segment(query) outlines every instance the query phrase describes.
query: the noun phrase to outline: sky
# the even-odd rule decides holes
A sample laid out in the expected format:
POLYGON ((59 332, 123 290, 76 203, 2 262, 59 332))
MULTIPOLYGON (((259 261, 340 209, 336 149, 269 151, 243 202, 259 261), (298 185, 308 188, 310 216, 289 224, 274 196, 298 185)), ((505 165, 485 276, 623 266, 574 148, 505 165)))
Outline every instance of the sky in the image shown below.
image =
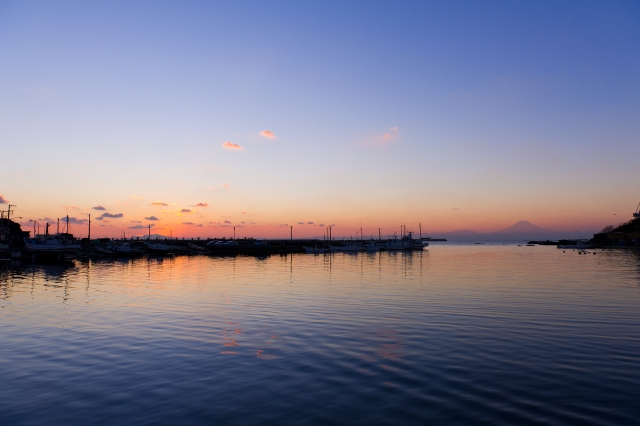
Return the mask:
POLYGON ((92 219, 92 236, 146 235, 150 223, 154 233, 184 237, 231 237, 264 237, 288 237, 293 226, 294 237, 322 236, 332 224, 333 236, 397 232, 402 225, 434 235, 454 230, 497 231, 523 219, 554 231, 589 233, 630 219, 640 199, 638 164, 640 152, 640 3, 631 1, 482 1, 386 1, 258 2, 0 1, 0 210, 10 203, 26 229, 69 214, 75 235, 86 235, 88 214, 92 219))

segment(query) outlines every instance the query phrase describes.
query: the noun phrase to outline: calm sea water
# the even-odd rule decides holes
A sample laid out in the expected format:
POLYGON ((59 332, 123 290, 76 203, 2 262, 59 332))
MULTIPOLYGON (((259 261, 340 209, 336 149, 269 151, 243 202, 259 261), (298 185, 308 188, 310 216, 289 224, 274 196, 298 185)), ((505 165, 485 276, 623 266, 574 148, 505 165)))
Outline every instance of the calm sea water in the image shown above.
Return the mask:
POLYGON ((146 258, 130 261, 77 261, 73 267, 30 266, 0 270, 0 425, 59 424, 483 424, 638 424, 640 417, 640 258, 631 252, 611 251, 583 255, 550 247, 436 245, 417 253, 348 254, 221 258, 204 257, 146 258))

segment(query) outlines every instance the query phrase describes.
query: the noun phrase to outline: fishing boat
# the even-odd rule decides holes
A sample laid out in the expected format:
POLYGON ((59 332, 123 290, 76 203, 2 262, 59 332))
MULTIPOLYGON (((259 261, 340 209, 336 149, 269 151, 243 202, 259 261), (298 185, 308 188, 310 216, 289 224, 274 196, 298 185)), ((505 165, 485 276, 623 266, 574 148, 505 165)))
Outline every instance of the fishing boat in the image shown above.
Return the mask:
POLYGON ((205 251, 205 247, 202 246, 194 243, 188 243, 189 250, 190 249, 197 251, 205 251))
POLYGON ((326 253, 330 250, 329 249, 325 247, 321 247, 316 246, 312 247, 303 247, 306 253, 309 254, 321 254, 326 253))
POLYGON ((370 241, 364 245, 364 248, 366 252, 376 252, 381 250, 381 245, 377 242, 372 240, 370 241))
POLYGON ((350 242, 343 245, 330 245, 328 249, 332 252, 360 252, 365 251, 365 249, 364 245, 359 243, 360 242, 350 242))
POLYGON ((66 258, 71 258, 81 250, 81 246, 77 239, 74 238, 72 234, 66 234, 44 235, 38 235, 33 238, 25 238, 24 240, 26 249, 30 252, 45 255, 53 255, 66 258))
POLYGON ((390 251, 401 250, 421 250, 429 244, 421 239, 413 239, 413 232, 406 232, 408 234, 399 239, 395 238, 382 243, 382 249, 390 251))
POLYGON ((97 251, 104 254, 108 254, 116 256, 140 256, 144 254, 144 249, 140 247, 133 247, 130 243, 126 242, 119 244, 118 245, 115 241, 111 241, 103 246, 99 245, 95 247, 97 251))
POLYGON ((146 244, 147 248, 151 253, 160 254, 170 254, 174 252, 175 248, 175 246, 170 245, 162 243, 153 243, 147 242, 146 244))

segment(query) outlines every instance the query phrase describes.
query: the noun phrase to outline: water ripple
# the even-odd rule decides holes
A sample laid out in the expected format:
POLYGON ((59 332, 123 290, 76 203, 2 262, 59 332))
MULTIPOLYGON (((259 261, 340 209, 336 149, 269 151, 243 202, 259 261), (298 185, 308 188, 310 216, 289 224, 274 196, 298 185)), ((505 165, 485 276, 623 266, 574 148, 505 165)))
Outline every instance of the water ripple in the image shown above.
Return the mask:
POLYGON ((486 246, 479 247, 439 246, 417 253, 394 253, 273 256, 266 259, 189 257, 79 262, 71 266, 31 266, 0 271, 0 424, 211 424, 427 424, 634 424, 640 416, 637 400, 640 383, 640 259, 631 252, 611 251, 588 257, 547 247, 486 246))

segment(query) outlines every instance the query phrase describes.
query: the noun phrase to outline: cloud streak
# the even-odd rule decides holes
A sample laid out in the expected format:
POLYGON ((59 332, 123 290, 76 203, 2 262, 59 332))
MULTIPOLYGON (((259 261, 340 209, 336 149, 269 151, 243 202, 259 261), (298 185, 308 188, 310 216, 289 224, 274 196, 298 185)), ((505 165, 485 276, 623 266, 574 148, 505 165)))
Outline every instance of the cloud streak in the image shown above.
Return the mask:
POLYGON ((273 132, 272 132, 268 130, 264 130, 258 133, 262 137, 273 140, 277 140, 278 139, 273 132))
POLYGON ((374 145, 386 145, 390 143, 398 140, 399 136, 399 131, 397 126, 392 126, 394 127, 390 127, 388 132, 374 136, 372 141, 374 145))
POLYGON ((208 203, 204 202, 200 202, 202 203, 198 203, 193 206, 194 207, 207 207, 209 206, 208 203))
POLYGON ((96 220, 103 220, 106 218, 122 218, 124 215, 121 213, 114 214, 108 213, 103 213, 102 215, 96 218, 96 220))
POLYGON ((160 201, 154 201, 156 202, 151 202, 151 205, 158 206, 168 206, 168 204, 160 201))
POLYGON ((2 195, 0 195, 0 204, 7 204, 10 202, 2 195))
POLYGON ((107 210, 106 208, 101 205, 99 205, 91 208, 94 210, 102 211, 107 210))
POLYGON ((143 218, 150 221, 156 221, 160 220, 160 219, 154 216, 151 216, 143 218))
POLYGON ((227 141, 222 144, 223 147, 228 149, 235 150, 243 150, 243 146, 242 148, 240 145, 227 141))

